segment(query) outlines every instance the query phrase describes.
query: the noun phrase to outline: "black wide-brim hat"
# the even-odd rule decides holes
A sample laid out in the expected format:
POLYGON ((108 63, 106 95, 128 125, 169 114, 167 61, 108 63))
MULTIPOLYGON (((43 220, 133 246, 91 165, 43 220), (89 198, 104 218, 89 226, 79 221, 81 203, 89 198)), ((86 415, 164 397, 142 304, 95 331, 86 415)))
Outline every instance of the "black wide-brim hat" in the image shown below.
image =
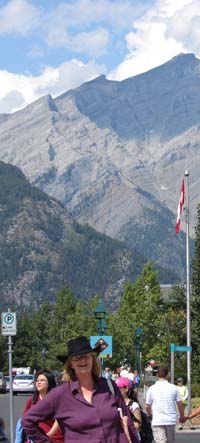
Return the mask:
POLYGON ((68 358, 69 357, 86 354, 92 352, 96 353, 97 357, 101 351, 101 345, 99 345, 94 348, 92 348, 89 341, 86 337, 82 336, 80 336, 73 339, 69 340, 67 344, 68 350, 68 354, 64 355, 59 355, 58 354, 57 359, 63 363, 65 363, 68 358))

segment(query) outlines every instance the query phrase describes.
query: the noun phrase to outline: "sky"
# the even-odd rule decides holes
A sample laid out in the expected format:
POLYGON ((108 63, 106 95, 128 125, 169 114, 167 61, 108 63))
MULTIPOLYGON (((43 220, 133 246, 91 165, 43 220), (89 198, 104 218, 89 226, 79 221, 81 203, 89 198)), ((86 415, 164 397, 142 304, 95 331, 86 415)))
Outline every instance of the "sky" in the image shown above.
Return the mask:
POLYGON ((107 79, 119 81, 139 74, 161 65, 180 53, 194 53, 196 57, 200 59, 200 0, 0 0, 0 113, 12 113, 23 108, 40 97, 49 94, 55 97, 92 79, 104 74, 107 79))

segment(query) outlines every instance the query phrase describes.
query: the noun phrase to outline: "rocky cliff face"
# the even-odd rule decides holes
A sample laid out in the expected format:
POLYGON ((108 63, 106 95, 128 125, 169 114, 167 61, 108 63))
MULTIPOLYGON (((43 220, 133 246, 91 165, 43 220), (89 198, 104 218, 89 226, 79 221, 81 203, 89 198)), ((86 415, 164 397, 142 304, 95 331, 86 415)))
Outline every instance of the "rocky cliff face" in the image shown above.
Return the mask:
POLYGON ((174 268, 174 262, 180 276, 184 279, 185 247, 184 239, 176 236, 174 228, 181 183, 185 169, 188 168, 191 174, 190 181, 191 207, 191 229, 194 225, 196 206, 199 202, 200 126, 200 61, 191 54, 181 54, 169 62, 148 72, 120 82, 109 81, 103 76, 84 84, 75 90, 71 90, 53 100, 50 96, 44 97, 13 115, 0 115, 0 159, 20 167, 29 180, 63 203, 71 217, 82 223, 88 223, 100 232, 125 241, 132 247, 136 247, 145 256, 164 266, 174 268))
POLYGON ((106 306, 110 309, 116 307, 122 295, 125 282, 132 280, 140 273, 145 260, 137 254, 132 252, 121 243, 97 232, 88 226, 84 226, 72 221, 60 203, 29 183, 18 168, 0 162, 0 247, 1 251, 0 260, 0 311, 12 306, 19 310, 26 308, 30 312, 39 306, 47 299, 54 302, 58 291, 67 286, 71 288, 75 297, 83 300, 93 296, 98 293, 104 300, 106 306))

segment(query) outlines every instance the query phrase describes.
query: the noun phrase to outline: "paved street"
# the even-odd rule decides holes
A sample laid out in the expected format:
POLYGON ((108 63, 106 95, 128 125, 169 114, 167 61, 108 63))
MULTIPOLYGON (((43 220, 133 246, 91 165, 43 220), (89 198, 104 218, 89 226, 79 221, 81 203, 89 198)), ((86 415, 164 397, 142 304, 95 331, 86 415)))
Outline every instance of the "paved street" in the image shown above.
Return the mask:
POLYGON ((178 432, 176 435, 176 443, 199 443, 200 441, 200 429, 197 429, 199 430, 189 432, 183 431, 182 432, 184 433, 178 432))
MULTIPOLYGON (((5 422, 6 428, 6 434, 9 435, 10 433, 10 398, 9 393, 5 393, 7 394, 0 394, 0 416, 2 416, 5 422)), ((19 396, 13 397, 13 401, 14 419, 14 429, 15 431, 16 422, 21 415, 26 401, 28 397, 27 395, 21 395, 19 396)))
MULTIPOLYGON (((178 431, 176 435, 176 443, 199 443, 200 441, 200 427, 193 431, 186 430, 182 431, 178 431)), ((6 429, 8 437, 10 433, 10 428, 9 399, 9 395, 8 393, 3 395, 0 394, 0 415, 4 418, 6 425, 6 429)), ((21 395, 13 398, 14 414, 14 429, 15 431, 15 426, 17 419, 21 416, 23 409, 25 403, 28 397, 27 395, 21 395)))

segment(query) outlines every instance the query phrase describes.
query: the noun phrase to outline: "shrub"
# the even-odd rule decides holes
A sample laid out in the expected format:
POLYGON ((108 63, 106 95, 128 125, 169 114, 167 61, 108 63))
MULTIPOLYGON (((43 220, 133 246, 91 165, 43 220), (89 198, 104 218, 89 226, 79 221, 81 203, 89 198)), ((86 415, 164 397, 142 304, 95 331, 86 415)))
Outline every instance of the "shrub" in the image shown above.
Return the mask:
POLYGON ((193 383, 191 386, 191 396, 194 397, 200 397, 200 384, 196 383, 193 383))

